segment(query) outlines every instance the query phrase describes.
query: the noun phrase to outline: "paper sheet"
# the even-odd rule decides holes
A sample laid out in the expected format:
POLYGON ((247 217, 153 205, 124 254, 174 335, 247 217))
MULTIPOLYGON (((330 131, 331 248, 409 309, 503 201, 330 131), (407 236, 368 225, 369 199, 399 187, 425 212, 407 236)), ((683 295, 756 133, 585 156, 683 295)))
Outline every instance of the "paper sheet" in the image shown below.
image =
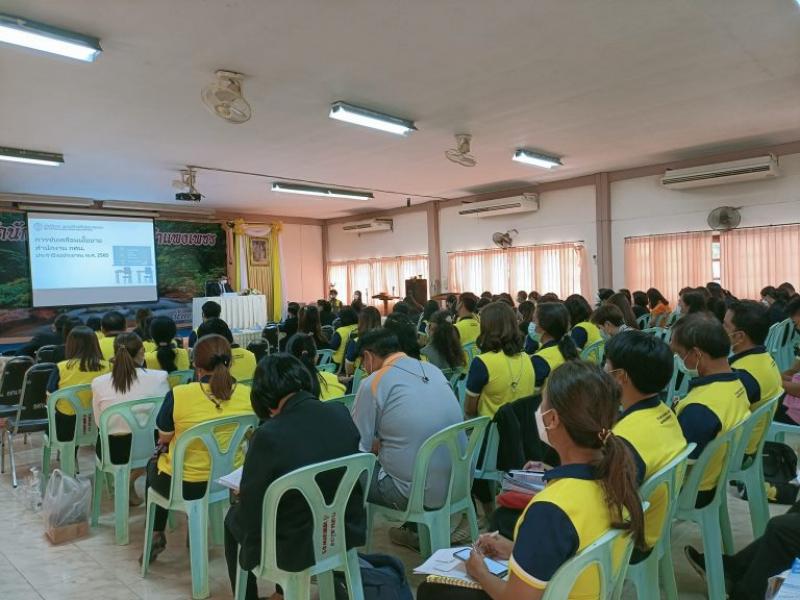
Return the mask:
POLYGON ((224 476, 217 479, 217 483, 225 487, 233 490, 237 492, 239 491, 240 485, 243 469, 243 467, 241 467, 229 474, 224 476))
MULTIPOLYGON (((415 574, 435 575, 454 578, 475 583, 473 579, 467 575, 465 562, 455 557, 454 554, 464 549, 469 549, 469 546, 456 547, 438 550, 420 566, 414 569, 415 574)), ((496 562, 503 564, 507 567, 507 561, 496 560, 496 562)))

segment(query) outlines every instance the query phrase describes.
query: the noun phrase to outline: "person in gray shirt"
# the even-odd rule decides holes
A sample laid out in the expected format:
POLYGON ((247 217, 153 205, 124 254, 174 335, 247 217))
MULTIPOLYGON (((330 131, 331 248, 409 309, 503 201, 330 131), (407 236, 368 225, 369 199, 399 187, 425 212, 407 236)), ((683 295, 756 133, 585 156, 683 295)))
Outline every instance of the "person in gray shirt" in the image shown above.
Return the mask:
MULTIPOLYGON (((363 335, 359 342, 359 351, 364 369, 369 375, 360 385, 351 414, 361 436, 360 450, 377 454, 380 468, 376 470, 367 496, 370 502, 402 510, 407 506, 416 459, 421 446, 432 435, 463 420, 459 404, 447 380, 439 369, 434 366, 409 357, 400 351, 400 344, 396 335, 385 328, 378 328, 363 335)), ((447 449, 441 446, 435 453, 431 461, 426 482, 425 505, 434 508, 441 507, 447 496, 451 465, 447 449)))
POLYGON ((445 311, 439 311, 431 317, 429 324, 428 344, 421 349, 421 354, 432 364, 443 370, 461 368, 466 367, 466 357, 457 330, 451 322, 449 313, 445 311))

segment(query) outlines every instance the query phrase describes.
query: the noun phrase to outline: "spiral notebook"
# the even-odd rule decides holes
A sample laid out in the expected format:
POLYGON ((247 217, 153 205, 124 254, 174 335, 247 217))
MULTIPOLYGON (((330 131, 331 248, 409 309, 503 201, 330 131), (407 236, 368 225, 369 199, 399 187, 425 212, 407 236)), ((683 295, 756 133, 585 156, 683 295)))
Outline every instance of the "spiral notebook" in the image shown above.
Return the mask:
MULTIPOLYGON (((427 575, 426 581, 433 583, 444 584, 474 589, 481 589, 479 584, 470 577, 466 571, 465 562, 454 556, 455 553, 468 547, 462 546, 437 550, 432 556, 421 565, 414 569, 414 573, 427 575)), ((496 561, 498 562, 507 565, 506 561, 496 561)))

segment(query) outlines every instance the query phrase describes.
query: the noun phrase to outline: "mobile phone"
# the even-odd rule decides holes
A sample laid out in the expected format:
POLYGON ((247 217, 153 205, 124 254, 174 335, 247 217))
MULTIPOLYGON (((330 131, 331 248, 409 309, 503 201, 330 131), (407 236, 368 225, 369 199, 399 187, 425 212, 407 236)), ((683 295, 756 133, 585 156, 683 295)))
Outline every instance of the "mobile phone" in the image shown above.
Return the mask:
MULTIPOLYGON (((484 562, 490 573, 498 577, 503 577, 507 572, 507 566, 492 559, 484 556, 484 562)), ((464 561, 468 559, 471 553, 471 548, 464 548, 454 553, 454 557, 464 561)))

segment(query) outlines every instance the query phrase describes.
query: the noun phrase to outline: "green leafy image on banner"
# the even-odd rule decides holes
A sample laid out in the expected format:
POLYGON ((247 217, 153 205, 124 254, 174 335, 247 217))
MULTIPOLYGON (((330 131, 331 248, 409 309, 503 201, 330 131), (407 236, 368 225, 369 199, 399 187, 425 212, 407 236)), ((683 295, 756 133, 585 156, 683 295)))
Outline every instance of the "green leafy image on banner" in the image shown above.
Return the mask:
MULTIPOLYGON (((132 324, 137 308, 149 308, 155 316, 169 316, 180 326, 188 326, 192 320, 191 298, 204 296, 206 280, 215 280, 226 271, 226 234, 221 224, 155 220, 155 247, 159 300, 154 303, 135 303, 97 306, 91 305, 56 308, 32 308, 27 243, 27 227, 24 213, 0 212, 0 346, 8 346, 22 343, 38 332, 46 331, 59 313, 65 313, 84 322, 90 317, 102 315, 111 310, 119 310, 132 324)), ((120 256, 120 260, 130 261, 135 259, 135 249, 125 248, 120 256)))

